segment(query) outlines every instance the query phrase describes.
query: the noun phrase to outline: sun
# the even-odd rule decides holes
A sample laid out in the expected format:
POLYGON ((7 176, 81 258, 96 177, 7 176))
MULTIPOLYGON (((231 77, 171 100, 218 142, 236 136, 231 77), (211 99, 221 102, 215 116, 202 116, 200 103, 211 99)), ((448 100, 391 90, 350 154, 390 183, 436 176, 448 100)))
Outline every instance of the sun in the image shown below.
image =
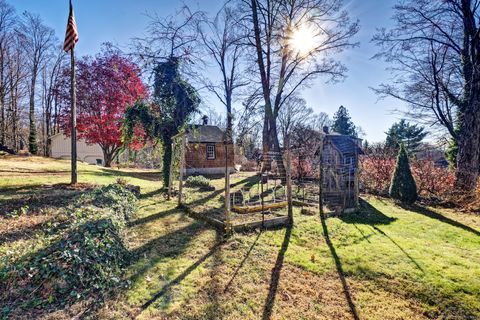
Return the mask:
POLYGON ((303 25, 293 31, 289 40, 289 45, 292 51, 302 56, 307 55, 313 51, 317 45, 317 35, 314 29, 311 26, 303 25))

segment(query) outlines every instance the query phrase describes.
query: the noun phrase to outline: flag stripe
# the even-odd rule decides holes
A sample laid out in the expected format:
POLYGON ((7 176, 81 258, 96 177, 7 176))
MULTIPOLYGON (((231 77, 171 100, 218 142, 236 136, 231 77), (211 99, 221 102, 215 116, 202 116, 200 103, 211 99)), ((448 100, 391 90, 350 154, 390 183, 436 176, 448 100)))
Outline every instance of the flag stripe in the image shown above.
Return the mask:
POLYGON ((76 26, 76 23, 73 12, 73 7, 71 1, 70 2, 70 10, 68 19, 67 26, 64 43, 64 51, 68 52, 69 51, 74 48, 76 43, 77 43, 79 38, 76 26))

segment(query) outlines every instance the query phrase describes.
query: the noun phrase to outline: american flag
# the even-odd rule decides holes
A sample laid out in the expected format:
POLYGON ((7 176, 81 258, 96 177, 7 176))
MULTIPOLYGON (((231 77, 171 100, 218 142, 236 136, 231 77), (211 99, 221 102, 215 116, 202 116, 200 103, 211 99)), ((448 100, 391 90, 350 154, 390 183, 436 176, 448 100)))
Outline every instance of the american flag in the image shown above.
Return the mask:
POLYGON ((64 51, 67 52, 74 48, 76 43, 78 42, 78 34, 76 26, 76 24, 73 11, 72 1, 70 0, 70 8, 65 38, 64 43, 64 51))

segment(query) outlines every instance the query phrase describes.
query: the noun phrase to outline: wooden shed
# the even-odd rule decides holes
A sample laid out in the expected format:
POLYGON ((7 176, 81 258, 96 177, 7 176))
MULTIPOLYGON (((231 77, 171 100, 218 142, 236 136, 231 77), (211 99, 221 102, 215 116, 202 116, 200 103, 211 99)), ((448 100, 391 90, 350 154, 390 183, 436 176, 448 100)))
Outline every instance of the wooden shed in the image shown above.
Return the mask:
POLYGON ((233 143, 225 143, 225 131, 217 126, 212 125, 208 125, 207 120, 204 118, 204 124, 200 125, 193 125, 188 127, 186 131, 185 166, 185 175, 213 175, 224 174, 226 165, 227 165, 230 172, 234 172, 234 147, 233 143))

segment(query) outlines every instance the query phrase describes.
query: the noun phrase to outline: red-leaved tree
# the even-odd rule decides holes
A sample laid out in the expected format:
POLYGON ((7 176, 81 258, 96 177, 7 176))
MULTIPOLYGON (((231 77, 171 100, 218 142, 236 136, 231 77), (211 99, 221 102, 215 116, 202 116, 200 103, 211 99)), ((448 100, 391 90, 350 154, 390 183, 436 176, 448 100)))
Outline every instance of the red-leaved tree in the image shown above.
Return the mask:
MULTIPOLYGON (((77 118, 78 138, 83 138, 88 143, 98 143, 103 150, 105 166, 110 167, 112 162, 122 147, 121 134, 121 127, 126 107, 147 96, 147 90, 140 76, 140 71, 137 65, 117 51, 106 45, 95 58, 87 57, 82 58, 76 65, 77 79, 77 118)), ((62 99, 63 108, 62 126, 66 135, 70 135, 70 81, 68 69, 59 86, 59 95, 62 99)), ((133 139, 130 148, 137 149, 141 146, 140 139, 133 139)), ((139 129, 134 131, 137 136, 141 136, 143 131, 139 129)))

